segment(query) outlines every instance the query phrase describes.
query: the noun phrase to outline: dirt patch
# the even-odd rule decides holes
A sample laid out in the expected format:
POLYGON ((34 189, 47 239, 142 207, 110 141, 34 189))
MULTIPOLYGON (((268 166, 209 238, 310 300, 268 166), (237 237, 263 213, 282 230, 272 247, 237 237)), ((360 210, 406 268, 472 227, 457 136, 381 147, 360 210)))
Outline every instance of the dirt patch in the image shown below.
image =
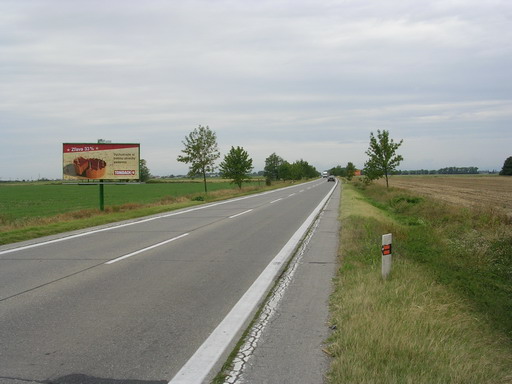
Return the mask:
MULTIPOLYGON (((480 207, 501 210, 510 217, 512 217, 512 177, 502 176, 393 176, 390 181, 390 186, 393 187, 411 190, 417 193, 421 194, 452 203, 470 207, 480 207)), ((381 180, 378 182, 385 182, 381 180)))

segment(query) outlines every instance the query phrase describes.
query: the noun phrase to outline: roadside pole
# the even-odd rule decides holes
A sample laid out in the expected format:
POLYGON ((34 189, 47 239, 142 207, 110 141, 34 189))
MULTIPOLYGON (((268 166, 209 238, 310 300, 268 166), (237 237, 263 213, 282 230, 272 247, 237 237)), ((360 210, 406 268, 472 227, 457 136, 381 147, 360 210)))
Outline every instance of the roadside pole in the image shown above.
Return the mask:
POLYGON ((391 272, 392 264, 392 234, 390 233, 382 236, 382 246, 381 250, 382 254, 382 276, 385 281, 391 272))

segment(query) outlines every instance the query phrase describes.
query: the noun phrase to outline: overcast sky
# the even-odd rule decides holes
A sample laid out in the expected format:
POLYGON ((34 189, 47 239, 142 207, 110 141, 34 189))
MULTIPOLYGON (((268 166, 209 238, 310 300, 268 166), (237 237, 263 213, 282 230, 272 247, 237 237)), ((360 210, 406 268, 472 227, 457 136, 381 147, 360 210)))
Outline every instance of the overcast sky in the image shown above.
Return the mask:
POLYGON ((62 142, 95 142, 100 139, 141 144, 141 154, 154 175, 185 174, 189 167, 176 161, 185 136, 200 124, 215 130, 223 157, 232 146, 243 146, 254 160, 255 170, 263 170, 265 158, 274 152, 290 162, 303 158, 320 171, 350 161, 360 168, 365 164, 370 132, 387 129, 394 141, 405 140, 399 152, 405 158, 399 169, 437 169, 448 166, 469 166, 500 170, 506 157, 512 156, 512 0, 346 0, 232 1, 39 0, 0 0, 0 179, 62 178, 62 142))

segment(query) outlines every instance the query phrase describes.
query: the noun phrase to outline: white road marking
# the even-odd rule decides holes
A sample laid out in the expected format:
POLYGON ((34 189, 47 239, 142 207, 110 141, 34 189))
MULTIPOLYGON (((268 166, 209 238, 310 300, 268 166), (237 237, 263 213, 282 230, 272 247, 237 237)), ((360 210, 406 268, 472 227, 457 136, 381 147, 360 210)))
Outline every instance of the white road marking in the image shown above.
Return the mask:
POLYGON ((187 236, 190 234, 186 233, 181 235, 164 241, 153 245, 133 252, 128 254, 109 261, 104 264, 112 264, 114 263, 133 256, 149 250, 166 244, 174 241, 187 236))
POLYGON ((237 334, 246 323, 253 311, 262 300, 269 287, 280 272, 285 262, 291 257, 300 241, 306 233, 331 196, 337 185, 337 181, 333 187, 300 227, 264 270, 216 328, 187 362, 171 380, 168 384, 195 384, 202 383, 216 364, 237 334))
POLYGON ((295 195, 297 193, 293 193, 288 196, 289 197, 291 197, 295 195))
POLYGON ((247 213, 251 212, 254 209, 250 209, 248 210, 247 210, 243 212, 230 216, 229 218, 232 219, 247 213))
POLYGON ((284 198, 279 198, 275 200, 270 202, 270 204, 276 203, 277 202, 283 199, 284 198))

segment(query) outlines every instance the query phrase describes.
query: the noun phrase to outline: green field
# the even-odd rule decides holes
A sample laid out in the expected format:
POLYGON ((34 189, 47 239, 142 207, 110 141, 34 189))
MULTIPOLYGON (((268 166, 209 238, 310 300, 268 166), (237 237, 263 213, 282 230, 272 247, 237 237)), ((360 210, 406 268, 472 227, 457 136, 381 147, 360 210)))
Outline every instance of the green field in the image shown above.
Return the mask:
POLYGON ((99 186, 55 183, 26 183, 0 184, 0 244, 7 244, 105 224, 174 210, 199 204, 248 194, 270 189, 278 188, 283 185, 279 182, 267 187, 261 180, 244 183, 242 190, 227 181, 219 178, 208 182, 208 194, 204 194, 204 186, 202 182, 194 180, 185 180, 161 181, 144 184, 104 184, 104 211, 100 210, 99 186))
MULTIPOLYGON (((99 185, 37 184, 22 183, 18 184, 8 184, 0 185, 0 222, 7 223, 25 218, 42 217, 48 217, 69 212, 99 208, 99 185)), ((108 184, 104 186, 105 206, 119 206, 132 203, 143 205, 155 203, 173 197, 200 194, 204 191, 202 182, 173 182, 171 183, 130 184, 108 184)), ((208 192, 229 189, 235 189, 234 185, 227 182, 213 182, 208 184, 208 192)))

